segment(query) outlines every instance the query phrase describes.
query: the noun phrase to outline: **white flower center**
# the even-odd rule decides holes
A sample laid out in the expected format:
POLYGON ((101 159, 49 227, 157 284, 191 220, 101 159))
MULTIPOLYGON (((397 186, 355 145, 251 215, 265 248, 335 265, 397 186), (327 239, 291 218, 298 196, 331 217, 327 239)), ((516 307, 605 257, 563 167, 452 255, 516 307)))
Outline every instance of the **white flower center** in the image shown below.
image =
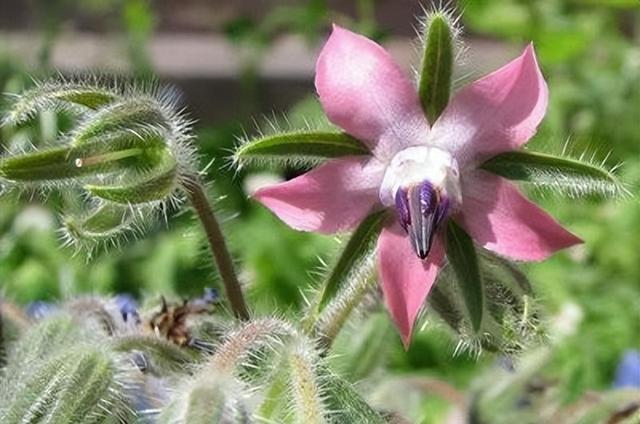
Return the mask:
POLYGON ((413 146, 400 151, 393 157, 386 170, 380 190, 379 195, 381 203, 388 207, 394 206, 397 191, 400 187, 405 188, 426 182, 441 190, 450 200, 454 209, 460 208, 462 201, 459 178, 459 171, 457 161, 450 153, 437 147, 421 146, 413 146))

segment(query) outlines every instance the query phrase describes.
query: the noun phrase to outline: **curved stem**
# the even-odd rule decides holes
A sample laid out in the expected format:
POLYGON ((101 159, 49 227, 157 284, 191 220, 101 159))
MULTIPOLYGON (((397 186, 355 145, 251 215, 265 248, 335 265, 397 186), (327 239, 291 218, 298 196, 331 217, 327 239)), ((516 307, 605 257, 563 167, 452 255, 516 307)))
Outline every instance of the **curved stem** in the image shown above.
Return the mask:
POLYGON ((229 252, 219 223, 210 205, 204 189, 198 177, 191 175, 183 177, 183 185, 191 203, 197 214, 206 234, 209 246, 225 288, 226 294, 233 312, 236 317, 245 320, 249 320, 249 313, 241 287, 236 275, 230 253, 229 252))

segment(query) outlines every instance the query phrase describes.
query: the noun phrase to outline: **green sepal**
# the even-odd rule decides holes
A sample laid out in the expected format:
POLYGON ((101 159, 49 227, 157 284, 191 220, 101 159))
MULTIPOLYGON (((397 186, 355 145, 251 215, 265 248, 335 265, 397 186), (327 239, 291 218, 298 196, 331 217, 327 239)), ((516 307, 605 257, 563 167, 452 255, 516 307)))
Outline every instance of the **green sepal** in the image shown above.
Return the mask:
POLYGON ((0 177, 10 181, 33 182, 48 182, 113 172, 124 169, 132 169, 145 168, 153 165, 152 159, 158 155, 153 153, 163 146, 164 141, 161 135, 152 132, 141 134, 126 131, 119 132, 96 138, 79 145, 68 145, 15 155, 8 155, 0 159, 0 177))
POLYGON ((110 203, 104 203, 93 210, 87 215, 83 217, 67 216, 64 220, 64 225, 68 232, 74 239, 81 240, 107 240, 119 234, 124 230, 130 228, 134 218, 131 210, 128 206, 110 203))
POLYGON ((112 184, 88 184, 83 187, 93 195, 102 199, 113 202, 123 204, 137 204, 164 200, 176 189, 178 182, 178 164, 169 151, 163 151, 161 159, 156 159, 157 163, 154 167, 143 173, 131 173, 131 179, 122 177, 117 180, 119 182, 112 184))
POLYGON ((338 293, 343 285, 347 282, 354 272, 358 272, 359 265, 366 261, 375 250, 377 240, 387 216, 386 209, 372 213, 366 219, 365 218, 354 232, 341 253, 339 258, 335 266, 331 272, 324 286, 318 306, 318 310, 322 310, 338 293))
POLYGON ((450 220, 447 226, 446 237, 446 252, 448 260, 453 269, 458 284, 466 307, 466 311, 472 324, 472 328, 476 333, 481 329, 484 312, 484 288, 475 247, 472 240, 466 232, 454 222, 450 220))
POLYGON ((324 390, 326 398, 325 402, 328 409, 335 412, 331 415, 329 422, 333 424, 348 423, 384 424, 387 421, 363 399, 348 382, 337 376, 330 371, 325 369, 323 373, 325 378, 324 383, 324 390))
POLYGON ((2 123, 3 124, 18 124, 23 122, 34 116, 37 113, 46 109, 59 108, 63 108, 71 106, 79 106, 94 110, 104 106, 116 100, 117 96, 111 91, 92 84, 87 84, 69 83, 61 81, 41 84, 23 93, 13 105, 11 105, 2 123))
POLYGON ((59 96, 60 100, 80 105, 95 110, 103 106, 116 100, 115 95, 111 92, 96 87, 92 88, 79 86, 66 92, 61 92, 59 96))
POLYGON ((285 162, 300 160, 317 160, 354 155, 367 155, 371 153, 360 141, 345 133, 341 133, 325 131, 302 131, 298 132, 281 133, 262 137, 242 144, 236 151, 234 155, 235 161, 240 163, 261 160, 276 161, 281 160, 285 162))
POLYGON ((186 368, 195 364, 199 358, 197 354, 192 350, 182 348, 167 340, 153 335, 144 335, 132 334, 118 337, 113 343, 113 350, 117 352, 142 352, 148 355, 153 361, 154 371, 171 372, 181 372, 186 368))
POLYGON ((454 33, 446 16, 439 12, 428 18, 424 42, 424 49, 420 72, 419 88, 419 95, 423 109, 429 122, 433 124, 448 104, 451 90, 454 54, 454 33))
POLYGON ((543 188, 547 188, 574 196, 624 197, 628 193, 622 182, 612 172, 601 166, 575 159, 527 151, 512 151, 497 155, 484 163, 481 167, 486 170, 511 180, 522 181, 543 188))
POLYGON ((79 145, 109 132, 124 130, 128 129, 138 131, 153 128, 157 131, 170 129, 170 125, 167 118, 156 101, 151 99, 140 98, 138 99, 128 99, 108 106, 98 111, 87 119, 87 122, 81 123, 72 135, 72 144, 79 145))

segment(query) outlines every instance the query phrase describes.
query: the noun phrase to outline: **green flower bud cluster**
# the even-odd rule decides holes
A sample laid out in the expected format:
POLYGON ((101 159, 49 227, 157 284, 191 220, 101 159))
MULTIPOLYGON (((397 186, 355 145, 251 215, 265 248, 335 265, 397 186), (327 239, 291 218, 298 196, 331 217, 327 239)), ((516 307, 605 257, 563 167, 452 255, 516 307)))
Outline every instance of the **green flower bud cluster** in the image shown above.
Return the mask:
POLYGON ((72 129, 58 137, 53 145, 34 148, 28 151, 10 152, 0 158, 0 183, 10 189, 45 189, 59 188, 81 190, 85 200, 78 211, 65 218, 66 234, 70 241, 115 241, 120 233, 139 228, 136 220, 179 200, 177 193, 185 176, 196 174, 196 152, 192 146, 189 122, 177 111, 175 95, 168 90, 148 89, 141 87, 105 87, 97 81, 62 81, 44 82, 16 97, 3 122, 4 125, 19 125, 34 117, 38 112, 49 109, 70 111, 77 118, 72 129))

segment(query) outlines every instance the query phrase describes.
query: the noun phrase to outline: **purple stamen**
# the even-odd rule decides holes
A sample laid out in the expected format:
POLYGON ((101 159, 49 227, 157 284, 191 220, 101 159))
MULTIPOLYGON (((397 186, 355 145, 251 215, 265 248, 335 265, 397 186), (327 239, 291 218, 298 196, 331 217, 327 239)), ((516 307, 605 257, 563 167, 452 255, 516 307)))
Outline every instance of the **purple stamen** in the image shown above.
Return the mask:
POLYGON ((408 228, 411 223, 409 208, 408 197, 408 192, 400 186, 395 195, 395 199, 396 209, 400 223, 402 227, 405 231, 408 231, 408 228))
POLYGON ((409 236, 414 250, 421 259, 425 259, 430 252, 434 237, 440 224, 446 219, 450 206, 449 198, 427 181, 412 185, 406 188, 402 187, 397 190, 395 197, 396 209, 400 223, 409 236))

